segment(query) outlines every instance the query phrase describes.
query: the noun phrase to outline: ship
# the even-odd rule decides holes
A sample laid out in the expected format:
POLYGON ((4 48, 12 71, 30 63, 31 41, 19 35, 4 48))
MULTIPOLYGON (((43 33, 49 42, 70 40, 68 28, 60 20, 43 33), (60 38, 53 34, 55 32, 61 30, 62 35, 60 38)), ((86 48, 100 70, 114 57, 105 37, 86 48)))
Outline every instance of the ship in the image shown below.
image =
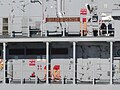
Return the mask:
POLYGON ((120 0, 0 0, 0 62, 0 89, 3 90, 37 90, 67 90, 65 89, 74 90, 108 90, 118 90, 120 87, 120 0))

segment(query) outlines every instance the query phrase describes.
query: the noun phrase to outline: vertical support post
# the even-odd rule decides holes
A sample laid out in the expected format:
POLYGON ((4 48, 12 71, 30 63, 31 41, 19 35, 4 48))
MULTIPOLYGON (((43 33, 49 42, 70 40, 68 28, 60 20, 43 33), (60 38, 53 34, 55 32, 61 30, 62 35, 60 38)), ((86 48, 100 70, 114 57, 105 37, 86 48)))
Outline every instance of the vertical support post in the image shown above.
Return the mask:
POLYGON ((3 80, 4 85, 6 82, 6 74, 5 76, 6 72, 6 67, 5 69, 6 65, 6 43, 4 41, 3 46, 3 65, 4 63, 3 72, 3 77, 4 75, 3 80))
POLYGON ((36 59, 35 64, 35 84, 37 84, 38 73, 37 72, 37 64, 38 66, 37 61, 36 59))
POLYGON ((61 64, 61 72, 62 78, 61 76, 62 80, 62 84, 64 84, 64 79, 65 77, 63 73, 64 73, 63 69, 64 71, 64 66, 65 65, 61 64))
POLYGON ((84 32, 83 27, 83 23, 81 19, 82 18, 83 18, 81 15, 80 22, 80 28, 81 36, 83 36, 83 30, 84 32))
POLYGON ((113 82, 113 42, 110 42, 110 84, 114 83, 113 82))
MULTIPOLYGON (((57 13, 58 17, 63 17, 62 12, 61 8, 62 10, 62 1, 61 0, 57 0, 56 2, 57 8, 57 13)), ((63 36, 64 38, 65 34, 65 28, 63 24, 65 24, 63 22, 59 22, 63 33, 62 37, 63 36)))
POLYGON ((93 36, 93 23, 92 18, 92 14, 90 14, 90 19, 91 17, 90 24, 90 25, 88 29, 89 30, 88 33, 89 31, 88 36, 93 36))
POLYGON ((109 36, 108 29, 108 21, 106 24, 106 30, 107 28, 106 32, 107 34, 105 35, 109 36))
POLYGON ((47 61, 46 70, 46 84, 49 84, 50 82, 50 70, 51 66, 50 53, 50 43, 48 42, 46 42, 46 57, 47 61))
POLYGON ((21 84, 23 84, 23 60, 21 60, 21 84))
POLYGON ((41 30, 41 37, 43 35, 44 27, 44 0, 42 0, 42 13, 41 17, 42 17, 41 30))
POLYGON ((76 50, 76 42, 73 42, 73 60, 74 64, 73 68, 74 66, 73 75, 73 84, 76 84, 77 82, 77 57, 76 53, 77 55, 76 50))
POLYGON ((98 28, 98 36, 100 36, 100 32, 99 28, 100 24, 99 26, 99 20, 100 20, 98 16, 98 21, 97 22, 98 26, 97 30, 98 28))
POLYGON ((95 83, 95 63, 93 63, 93 86, 95 83))
POLYGON ((47 62, 46 69, 46 84, 49 84, 48 77, 48 70, 49 62, 48 64, 49 56, 49 42, 46 42, 46 58, 47 62))

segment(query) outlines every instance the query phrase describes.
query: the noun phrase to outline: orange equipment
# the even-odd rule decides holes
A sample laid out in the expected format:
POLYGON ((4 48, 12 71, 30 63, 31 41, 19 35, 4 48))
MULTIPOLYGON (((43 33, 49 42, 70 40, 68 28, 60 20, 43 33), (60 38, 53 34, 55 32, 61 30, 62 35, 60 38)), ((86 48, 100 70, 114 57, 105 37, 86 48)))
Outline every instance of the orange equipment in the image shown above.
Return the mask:
MULTIPOLYGON (((47 70, 46 72, 46 66, 44 66, 44 80, 46 80, 46 74, 47 70)), ((50 78, 52 78, 52 69, 50 69, 50 78)))
POLYGON ((53 68, 53 79, 56 80, 60 80, 61 79, 60 72, 60 65, 55 65, 53 68))
POLYGON ((0 59, 0 70, 4 69, 3 68, 3 61, 4 60, 0 59))
POLYGON ((87 34, 87 22, 86 18, 82 18, 82 21, 80 23, 80 29, 81 35, 86 36, 87 34))

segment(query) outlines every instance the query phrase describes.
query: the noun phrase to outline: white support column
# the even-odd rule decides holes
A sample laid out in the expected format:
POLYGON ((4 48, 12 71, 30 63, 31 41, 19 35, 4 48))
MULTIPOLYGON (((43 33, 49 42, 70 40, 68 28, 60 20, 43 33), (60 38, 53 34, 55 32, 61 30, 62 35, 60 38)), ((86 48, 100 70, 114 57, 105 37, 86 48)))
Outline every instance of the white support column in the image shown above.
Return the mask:
POLYGON ((77 63, 76 59, 77 61, 76 52, 76 42, 73 42, 73 60, 74 64, 73 69, 74 67, 73 74, 73 84, 76 84, 76 72, 77 74, 76 67, 76 61, 77 63))
POLYGON ((6 77, 5 73, 6 73, 5 67, 6 57, 6 43, 4 41, 3 46, 3 60, 4 66, 3 70, 4 68, 3 73, 3 77, 4 75, 3 80, 4 85, 6 82, 5 83, 6 77))
POLYGON ((108 22, 106 22, 106 27, 107 31, 106 29, 106 35, 109 36, 108 29, 108 22))
MULTIPOLYGON (((57 5, 56 3, 57 7, 57 14, 59 18, 63 17, 62 12, 61 8, 62 10, 62 1, 61 0, 57 0, 57 5)), ((63 22, 59 22, 61 25, 61 27, 63 34, 62 36, 64 37, 65 36, 65 32, 64 27, 65 29, 64 24, 63 22)))
POLYGON ((21 80, 21 84, 23 84, 23 60, 21 60, 21 78, 20 76, 21 80))
POLYGON ((110 42, 110 84, 114 83, 113 82, 113 74, 112 76, 113 72, 113 42, 110 42))
POLYGON ((98 31, 98 36, 100 36, 100 31, 99 26, 100 28, 99 24, 99 20, 100 20, 98 16, 98 22, 97 20, 98 29, 97 27, 98 31))
POLYGON ((95 63, 93 63, 93 86, 95 83, 95 63))
POLYGON ((46 42, 46 58, 47 62, 46 69, 46 84, 49 84, 49 78, 48 80, 49 76, 49 70, 48 72, 49 68, 49 42, 46 42))
POLYGON ((42 11, 41 15, 42 19, 41 28, 41 37, 43 35, 44 29, 45 16, 43 15, 45 14, 44 9, 44 3, 45 5, 44 0, 42 0, 42 11))
POLYGON ((36 59, 35 64, 35 84, 37 84, 37 79, 38 75, 37 70, 37 64, 38 66, 37 61, 36 59))

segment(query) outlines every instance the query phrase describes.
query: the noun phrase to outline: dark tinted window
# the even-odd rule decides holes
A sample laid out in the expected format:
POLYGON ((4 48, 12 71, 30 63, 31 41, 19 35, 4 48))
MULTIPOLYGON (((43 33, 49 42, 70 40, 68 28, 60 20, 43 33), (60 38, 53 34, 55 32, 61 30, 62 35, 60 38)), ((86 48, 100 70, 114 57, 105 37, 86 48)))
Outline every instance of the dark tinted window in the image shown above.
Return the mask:
POLYGON ((2 56, 2 50, 0 50, 0 56, 2 56))
POLYGON ((54 55, 64 55, 68 54, 68 49, 66 48, 52 48, 51 52, 53 56, 54 55))
MULTIPOLYGON (((26 49, 26 55, 46 55, 46 49, 26 49)), ((51 50, 51 54, 54 55, 63 55, 68 54, 68 49, 66 48, 52 48, 51 50)))
POLYGON ((24 49, 9 49, 9 55, 24 55, 24 49))
POLYGON ((8 18, 3 18, 3 23, 8 23, 8 18))
POLYGON ((44 49, 26 49, 26 55, 45 55, 46 54, 46 50, 44 49))

